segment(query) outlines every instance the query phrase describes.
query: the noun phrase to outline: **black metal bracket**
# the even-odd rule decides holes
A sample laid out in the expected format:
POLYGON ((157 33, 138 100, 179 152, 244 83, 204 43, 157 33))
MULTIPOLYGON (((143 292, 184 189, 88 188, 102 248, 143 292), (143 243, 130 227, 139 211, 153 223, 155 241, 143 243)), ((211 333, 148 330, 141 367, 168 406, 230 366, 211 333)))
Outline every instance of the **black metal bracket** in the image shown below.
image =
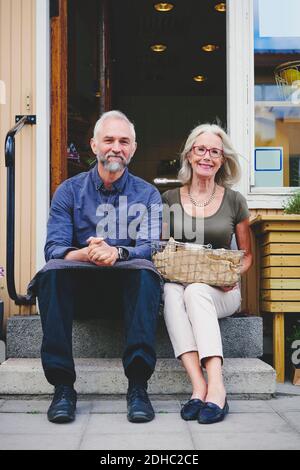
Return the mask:
POLYGON ((14 163, 15 153, 15 137, 22 129, 26 125, 36 125, 36 115, 17 115, 15 118, 16 123, 14 127, 7 133, 5 144, 5 163, 7 168, 14 167, 15 161, 14 163))
MULTIPOLYGON (((25 124, 37 125, 36 124, 36 115, 26 115, 26 119, 25 124)), ((16 124, 25 116, 23 115, 17 115, 15 118, 15 122, 16 124)))

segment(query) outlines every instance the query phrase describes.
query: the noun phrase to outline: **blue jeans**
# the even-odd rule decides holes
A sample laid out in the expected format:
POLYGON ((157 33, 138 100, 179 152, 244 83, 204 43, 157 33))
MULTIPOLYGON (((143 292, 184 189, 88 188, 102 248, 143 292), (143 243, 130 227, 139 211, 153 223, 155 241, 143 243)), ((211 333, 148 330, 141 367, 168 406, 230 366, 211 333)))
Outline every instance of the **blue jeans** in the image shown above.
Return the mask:
POLYGON ((56 385, 61 383, 71 385, 75 382, 76 378, 72 349, 72 329, 73 319, 82 315, 89 311, 99 311, 99 314, 104 314, 117 308, 124 316, 125 332, 125 348, 123 356, 123 363, 125 374, 129 379, 134 370, 133 364, 136 358, 143 366, 144 380, 150 379, 156 365, 155 340, 161 294, 159 277, 153 272, 145 269, 137 270, 120 270, 109 268, 96 270, 51 270, 41 274, 38 282, 37 291, 43 331, 43 339, 41 351, 42 363, 45 375, 49 383, 56 385))

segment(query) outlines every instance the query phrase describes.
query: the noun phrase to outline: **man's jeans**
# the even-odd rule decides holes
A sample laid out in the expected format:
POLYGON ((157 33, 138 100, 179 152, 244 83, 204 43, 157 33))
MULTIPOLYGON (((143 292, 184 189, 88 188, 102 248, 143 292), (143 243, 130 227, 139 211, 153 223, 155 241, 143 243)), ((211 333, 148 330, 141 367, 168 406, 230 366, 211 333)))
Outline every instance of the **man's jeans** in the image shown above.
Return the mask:
POLYGON ((161 294, 160 282, 159 278, 154 272, 144 269, 130 270, 105 268, 97 270, 51 270, 41 274, 38 283, 37 291, 43 331, 43 339, 41 353, 43 368, 48 382, 54 385, 61 383, 71 385, 75 382, 76 378, 72 349, 72 328, 73 318, 82 317, 88 317, 89 312, 105 315, 116 309, 124 316, 125 332, 125 350, 123 356, 123 363, 125 374, 137 357, 145 363, 145 378, 148 379, 154 371, 156 361, 155 346, 155 339, 161 294))

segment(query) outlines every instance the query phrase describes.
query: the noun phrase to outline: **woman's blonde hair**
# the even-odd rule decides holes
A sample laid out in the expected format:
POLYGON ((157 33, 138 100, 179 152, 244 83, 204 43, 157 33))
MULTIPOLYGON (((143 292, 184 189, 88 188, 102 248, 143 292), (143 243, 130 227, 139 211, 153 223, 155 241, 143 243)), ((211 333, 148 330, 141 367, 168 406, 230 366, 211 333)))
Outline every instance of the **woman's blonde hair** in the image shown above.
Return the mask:
POLYGON ((206 123, 198 126, 192 130, 186 142, 183 150, 181 154, 181 167, 177 178, 184 184, 190 183, 192 179, 192 168, 190 163, 187 158, 197 138, 204 133, 210 133, 216 135, 222 139, 224 156, 225 160, 221 167, 215 175, 215 180, 217 184, 226 187, 230 187, 240 179, 241 170, 240 169, 240 165, 238 159, 238 155, 233 146, 230 139, 224 130, 219 125, 206 123))

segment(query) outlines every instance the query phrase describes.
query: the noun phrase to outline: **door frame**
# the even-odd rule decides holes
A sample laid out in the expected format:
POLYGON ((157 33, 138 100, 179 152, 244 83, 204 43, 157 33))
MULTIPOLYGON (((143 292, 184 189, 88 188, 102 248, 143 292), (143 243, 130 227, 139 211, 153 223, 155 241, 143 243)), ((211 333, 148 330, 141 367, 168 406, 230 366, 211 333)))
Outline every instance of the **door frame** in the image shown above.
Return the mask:
POLYGON ((49 9, 49 0, 36 0, 36 113, 37 117, 36 136, 36 198, 35 202, 36 210, 35 228, 36 240, 35 246, 36 256, 36 270, 39 270, 45 264, 44 253, 44 246, 46 238, 50 198, 50 32, 49 9))

